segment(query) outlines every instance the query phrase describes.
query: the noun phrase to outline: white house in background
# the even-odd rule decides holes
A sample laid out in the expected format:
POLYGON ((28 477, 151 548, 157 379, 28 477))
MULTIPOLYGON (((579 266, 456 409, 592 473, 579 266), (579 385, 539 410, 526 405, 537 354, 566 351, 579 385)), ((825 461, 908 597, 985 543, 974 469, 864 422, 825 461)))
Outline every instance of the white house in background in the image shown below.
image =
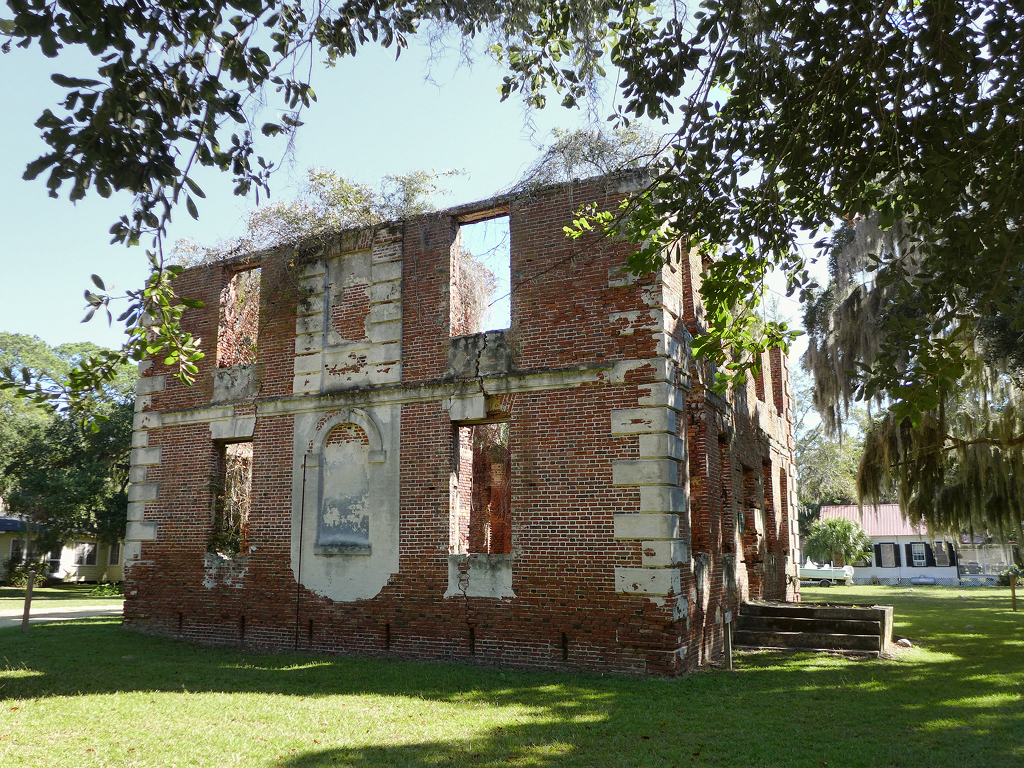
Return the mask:
MULTIPOLYGON (((121 543, 110 545, 98 542, 95 537, 83 536, 78 539, 69 542, 59 550, 54 550, 41 556, 36 552, 35 541, 31 542, 29 557, 46 564, 48 576, 67 582, 119 582, 123 580, 123 548, 121 543)), ((9 559, 20 563, 25 557, 24 521, 12 516, 0 516, 0 578, 3 578, 5 565, 9 559)))
POLYGON ((873 556, 869 562, 855 562, 854 584, 908 585, 914 583, 933 583, 941 585, 960 585, 957 556, 951 537, 939 534, 929 535, 923 521, 914 526, 903 518, 898 504, 882 504, 872 507, 864 506, 862 516, 857 505, 821 506, 820 519, 848 519, 860 524, 873 543, 873 556))

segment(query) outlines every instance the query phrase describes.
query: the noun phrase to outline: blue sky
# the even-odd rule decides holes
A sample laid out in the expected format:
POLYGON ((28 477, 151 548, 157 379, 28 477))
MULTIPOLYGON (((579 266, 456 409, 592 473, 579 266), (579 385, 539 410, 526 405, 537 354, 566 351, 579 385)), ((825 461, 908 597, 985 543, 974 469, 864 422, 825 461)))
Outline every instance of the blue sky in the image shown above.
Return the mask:
MULTIPOLYGON (((429 52, 419 46, 403 53, 396 63, 393 52, 367 46, 355 57, 316 74, 313 83, 319 100, 304 116, 293 156, 272 183, 275 198, 290 199, 308 166, 324 166, 361 182, 374 184, 385 174, 424 169, 464 169, 467 175, 450 180, 451 195, 436 200, 441 207, 485 198, 510 185, 536 157, 552 128, 584 125, 587 116, 557 106, 532 114, 530 126, 519 102, 500 102, 497 93, 502 71, 482 55, 471 68, 452 56, 429 63, 429 52)), ((6 117, 0 124, 0 208, 3 212, 3 238, 0 244, 0 330, 38 335, 51 344, 87 340, 111 346, 118 345, 121 331, 95 319, 86 325, 79 322, 85 313, 83 295, 93 272, 120 288, 137 287, 145 277, 144 251, 109 245, 109 226, 128 209, 128 198, 90 196, 76 204, 48 198, 44 180, 22 181, 24 166, 46 150, 33 123, 45 107, 55 108, 64 91, 48 80, 53 71, 88 76, 88 60, 76 54, 50 61, 37 52, 17 49, 0 58, 0 76, 5 84, 0 97, 0 108, 6 117)), ((170 230, 170 240, 187 236, 206 244, 240 233, 253 200, 233 196, 229 176, 210 172, 197 175, 208 197, 201 203, 198 223, 181 210, 170 230)))
MULTIPOLYGON (((290 199, 308 166, 323 166, 361 182, 373 184, 385 174, 424 169, 464 169, 467 175, 450 179, 451 195, 435 201, 443 207, 485 198, 511 185, 535 158, 554 127, 572 128, 586 124, 586 114, 554 105, 528 116, 518 101, 500 102, 497 92, 503 71, 483 55, 470 68, 453 55, 432 60, 428 50, 415 44, 396 61, 393 52, 369 46, 336 67, 316 72, 312 83, 319 99, 304 115, 293 155, 272 182, 276 199, 290 199)), ((82 295, 93 272, 120 289, 140 286, 146 273, 143 249, 109 245, 109 226, 130 206, 126 195, 105 200, 93 195, 76 204, 49 198, 43 180, 22 181, 24 166, 46 150, 33 123, 45 107, 55 108, 65 90, 49 82, 54 71, 87 77, 93 70, 87 58, 72 51, 54 60, 18 48, 0 58, 0 74, 5 84, 0 96, 0 108, 6 117, 0 124, 0 208, 3 212, 3 236, 0 246, 0 330, 38 335, 50 344, 87 340, 118 347, 121 331, 98 317, 88 324, 79 323, 85 313, 82 295)), ((206 171, 195 176, 208 195, 200 204, 199 222, 180 210, 170 230, 170 241, 186 236, 206 244, 241 233, 252 200, 233 196, 229 176, 206 171)), ((609 83, 606 103, 614 96, 609 83)), ((260 117, 274 119, 270 111, 260 117)))

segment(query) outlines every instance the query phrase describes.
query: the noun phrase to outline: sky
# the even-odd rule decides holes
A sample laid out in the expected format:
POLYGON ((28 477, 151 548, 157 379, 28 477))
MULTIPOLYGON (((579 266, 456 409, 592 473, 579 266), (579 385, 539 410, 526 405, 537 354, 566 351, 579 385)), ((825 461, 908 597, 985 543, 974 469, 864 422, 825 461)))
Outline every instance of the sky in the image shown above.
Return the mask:
MULTIPOLYGON (((451 195, 435 199, 440 208, 483 199, 511 186, 537 157, 554 127, 573 128, 588 124, 585 112, 561 108, 555 98, 547 109, 527 114, 518 101, 500 102, 497 90, 504 71, 481 54, 471 67, 454 55, 434 57, 415 41, 396 61, 393 52, 370 46, 332 68, 319 68, 312 80, 318 100, 305 114, 292 153, 272 182, 275 199, 291 199, 308 167, 323 166, 362 183, 375 184, 383 175, 423 169, 462 169, 466 174, 450 179, 451 195)), ((0 330, 35 335, 52 344, 83 341, 118 347, 123 331, 98 315, 89 324, 80 322, 86 311, 83 295, 94 272, 116 290, 139 287, 147 274, 144 249, 110 245, 109 227, 131 207, 126 194, 104 200, 93 194, 76 203, 48 197, 44 179, 22 181, 24 166, 47 149, 33 124, 45 108, 56 108, 65 90, 50 82, 52 72, 89 77, 95 65, 74 50, 50 61, 37 51, 16 49, 0 57, 0 109, 6 118, 0 124, 0 205, 4 233, 0 245, 0 330)), ((206 245, 240 234, 255 199, 235 197, 229 175, 203 171, 194 176, 206 193, 195 222, 181 209, 170 227, 168 242, 187 237, 206 245)), ((615 92, 609 83, 599 114, 607 114, 615 92)), ((508 311, 495 303, 491 326, 501 327, 501 313, 508 311)), ((796 317, 795 306, 785 303, 783 312, 796 317)), ((281 160, 280 146, 268 157, 281 160)), ((274 120, 270 110, 259 117, 274 120)))

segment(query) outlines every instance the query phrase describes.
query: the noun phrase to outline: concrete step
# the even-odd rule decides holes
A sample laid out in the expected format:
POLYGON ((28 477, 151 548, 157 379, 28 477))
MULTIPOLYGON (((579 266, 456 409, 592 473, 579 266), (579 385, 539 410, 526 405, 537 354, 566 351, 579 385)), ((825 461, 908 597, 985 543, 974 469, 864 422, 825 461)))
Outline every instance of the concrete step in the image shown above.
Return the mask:
POLYGON ((842 620, 880 620, 882 610, 886 606, 854 605, 818 605, 810 603, 765 603, 742 603, 740 614, 746 616, 771 616, 797 618, 812 618, 842 620))
POLYGON ((876 653, 880 652, 880 639, 878 635, 842 634, 838 633, 816 632, 758 631, 739 629, 734 632, 733 643, 735 647, 778 648, 793 648, 813 650, 834 650, 876 653))
POLYGON ((880 636, 881 625, 880 621, 832 619, 812 617, 741 615, 739 623, 740 628, 753 631, 774 631, 813 632, 880 636))
POLYGON ((891 606, 869 605, 759 602, 742 604, 735 628, 734 643, 738 646, 771 647, 853 651, 877 654, 892 651, 893 610, 891 606))

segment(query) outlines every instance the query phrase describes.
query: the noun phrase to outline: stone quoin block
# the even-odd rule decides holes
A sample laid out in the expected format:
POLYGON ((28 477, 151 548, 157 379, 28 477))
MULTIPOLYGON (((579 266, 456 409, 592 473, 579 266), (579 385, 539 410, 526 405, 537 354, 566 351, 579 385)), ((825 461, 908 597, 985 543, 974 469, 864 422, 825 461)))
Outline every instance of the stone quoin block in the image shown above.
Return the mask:
POLYGON ((678 462, 673 459, 646 459, 642 460, 622 460, 613 462, 613 484, 618 486, 629 485, 675 485, 678 480, 678 462))
POLYGON ((670 514, 616 514, 614 518, 614 538, 621 539, 671 540, 679 538, 681 532, 679 516, 670 514))
POLYGON ((610 415, 612 435, 624 435, 665 432, 676 433, 676 413, 668 408, 638 408, 612 411, 610 415))
MULTIPOLYGON (((164 374, 147 377, 144 376, 137 381, 136 386, 136 390, 137 394, 151 394, 165 391, 167 376, 164 374)), ((145 362, 149 362, 151 365, 151 361, 141 361, 140 366, 145 362)))
POLYGON ((681 575, 679 569, 657 569, 616 567, 615 572, 615 586, 616 592, 633 594, 656 595, 667 596, 680 593, 682 586, 681 575))

